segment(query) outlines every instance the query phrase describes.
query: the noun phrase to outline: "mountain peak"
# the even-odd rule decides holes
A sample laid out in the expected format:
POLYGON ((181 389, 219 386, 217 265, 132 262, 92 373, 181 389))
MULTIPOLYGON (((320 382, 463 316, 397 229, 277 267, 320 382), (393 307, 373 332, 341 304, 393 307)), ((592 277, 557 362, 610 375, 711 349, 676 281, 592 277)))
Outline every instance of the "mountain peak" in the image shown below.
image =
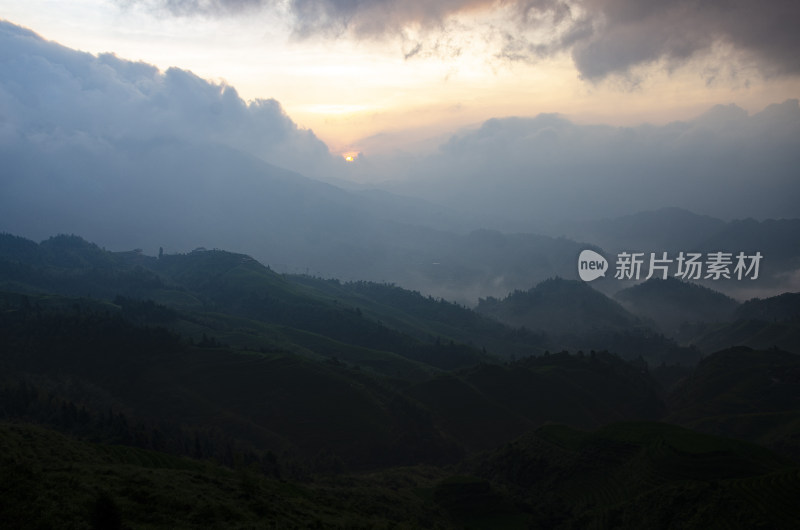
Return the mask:
POLYGON ((600 328, 618 329, 635 324, 636 318, 617 303, 584 282, 554 277, 544 281, 527 291, 515 291, 502 300, 491 299, 481 300, 477 309, 507 324, 556 333, 569 333, 600 328))

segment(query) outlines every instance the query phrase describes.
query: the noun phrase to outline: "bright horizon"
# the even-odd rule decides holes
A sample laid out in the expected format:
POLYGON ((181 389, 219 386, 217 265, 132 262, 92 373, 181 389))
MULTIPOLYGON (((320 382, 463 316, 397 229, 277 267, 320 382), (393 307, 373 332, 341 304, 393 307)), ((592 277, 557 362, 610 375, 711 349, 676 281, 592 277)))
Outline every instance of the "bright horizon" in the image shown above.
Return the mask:
MULTIPOLYGON (((573 3, 569 16, 558 18, 547 11, 536 24, 514 22, 516 2, 454 2, 455 6, 426 10, 426 4, 407 3, 408 13, 400 7, 346 12, 333 0, 310 2, 326 12, 302 18, 296 2, 183 2, 82 0, 68 3, 37 0, 23 2, 0 1, 0 17, 28 28, 50 41, 94 54, 110 52, 121 58, 153 64, 163 71, 172 66, 188 70, 205 79, 233 86, 244 100, 276 98, 290 118, 322 139, 334 154, 377 154, 431 147, 427 140, 497 117, 559 113, 578 123, 601 123, 613 125, 659 124, 693 118, 716 104, 736 104, 752 114, 773 103, 800 96, 800 79, 795 67, 768 46, 760 47, 734 33, 717 39, 693 43, 694 33, 685 37, 694 47, 685 57, 666 46, 642 58, 602 57, 610 66, 599 74, 591 69, 602 61, 578 64, 580 48, 556 47, 593 7, 593 2, 573 3), (533 46, 537 42, 551 43, 547 52, 533 46)), ((635 39, 633 24, 620 39, 635 39)), ((599 12, 607 27, 611 12, 599 12)), ((663 20, 676 23, 666 12, 663 20)))

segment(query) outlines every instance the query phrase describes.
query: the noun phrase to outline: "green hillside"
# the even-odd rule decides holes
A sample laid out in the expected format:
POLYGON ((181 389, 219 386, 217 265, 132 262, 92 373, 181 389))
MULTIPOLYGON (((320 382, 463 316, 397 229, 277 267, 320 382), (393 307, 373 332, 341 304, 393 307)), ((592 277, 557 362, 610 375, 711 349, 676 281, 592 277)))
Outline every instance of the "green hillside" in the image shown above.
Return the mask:
POLYGON ((581 281, 555 278, 543 282, 527 291, 517 291, 500 300, 493 298, 482 299, 475 310, 510 326, 521 326, 544 334, 547 339, 546 345, 553 351, 565 349, 574 351, 579 350, 605 349, 631 359, 642 357, 651 364, 656 365, 662 362, 692 364, 697 361, 697 351, 679 347, 677 343, 654 330, 615 301, 581 281))
POLYGON ((734 315, 736 319, 748 319, 768 321, 796 321, 800 320, 800 293, 784 293, 784 294, 764 299, 755 298, 745 302, 739 307, 734 315))
MULTIPOLYGON (((126 320, 123 312, 98 311, 76 304, 64 310, 42 309, 35 299, 5 297, 0 316, 0 340, 6 347, 1 359, 7 396, 18 396, 19 403, 7 411, 10 417, 25 416, 32 405, 42 403, 42 409, 34 407, 33 419, 49 422, 52 413, 60 413, 59 400, 67 407, 88 411, 80 428, 93 433, 92 417, 102 415, 109 409, 122 412, 148 434, 144 446, 150 446, 152 430, 162 424, 185 427, 191 431, 213 430, 226 434, 230 441, 308 460, 320 453, 327 453, 353 467, 372 467, 401 463, 413 459, 445 459, 451 443, 441 437, 423 409, 408 400, 390 382, 369 375, 337 359, 314 360, 289 352, 255 352, 229 349, 210 339, 195 346, 165 328, 137 325, 126 320)), ((127 439, 135 439, 137 429, 129 425, 121 435, 127 439)), ((174 432, 174 445, 182 443, 182 432, 174 432)), ((99 427, 97 436, 109 434, 99 427)))
POLYGON ((434 336, 483 348, 505 358, 515 355, 519 356, 543 353, 548 338, 543 334, 517 328, 511 328, 468 308, 445 300, 422 296, 419 292, 407 290, 394 285, 368 282, 353 282, 343 283, 336 280, 326 280, 305 276, 290 276, 291 281, 308 286, 341 303, 360 308, 365 314, 373 317, 391 327, 423 339, 434 336))
POLYGON ((606 353, 596 353, 574 356, 565 353, 525 358, 503 366, 484 364, 437 377, 414 386, 409 391, 414 398, 425 404, 435 418, 464 445, 471 450, 487 449, 521 434, 530 427, 555 422, 589 428, 624 419, 656 419, 663 413, 663 405, 655 390, 657 386, 642 367, 606 353))
MULTIPOLYGON (((156 259, 135 251, 114 253, 105 251, 75 236, 57 236, 37 245, 9 235, 0 235, 0 262, 6 291, 82 296, 113 301, 117 296, 154 301, 181 311, 182 320, 169 326, 198 340, 203 333, 225 337, 224 343, 239 347, 273 348, 265 335, 282 344, 282 348, 298 339, 300 349, 308 350, 323 343, 312 338, 324 336, 332 354, 322 351, 310 352, 330 357, 342 355, 340 343, 364 350, 387 352, 414 362, 447 370, 487 361, 490 357, 509 358, 540 354, 544 351, 606 349, 630 358, 643 357, 652 362, 696 362, 695 353, 683 349, 647 327, 612 300, 583 283, 557 279, 545 282, 525 293, 515 292, 505 300, 483 299, 476 311, 389 285, 360 282, 344 283, 301 276, 279 275, 246 255, 202 248, 186 254, 165 254, 156 259), (214 327, 182 325, 186 320, 214 327)), ((400 372, 408 372, 409 366, 397 367, 400 372)), ((345 355, 353 361, 359 356, 345 355)))
POLYGON ((637 324, 637 319, 618 304, 584 282, 554 278, 543 282, 527 291, 517 291, 502 300, 491 298, 481 300, 477 311, 491 316, 505 323, 558 334, 590 331, 600 328, 625 329, 637 324))
POLYGON ((743 303, 725 320, 713 322, 684 322, 675 337, 680 343, 690 345, 706 354, 738 346, 743 346, 755 349, 763 349, 778 348, 793 352, 800 353, 800 295, 796 293, 785 293, 780 295, 763 299, 754 298, 743 303))
POLYGON ((489 481, 498 490, 505 491, 530 514, 532 527, 555 528, 795 528, 800 520, 795 500, 800 491, 800 470, 793 464, 762 448, 742 442, 697 433, 687 429, 659 423, 617 423, 593 432, 580 431, 557 425, 542 427, 496 450, 473 459, 466 467, 472 473, 489 481))
POLYGON ((55 528, 90 528, 109 530, 120 528, 165 528, 176 529, 273 527, 290 529, 309 528, 457 528, 445 511, 420 491, 433 489, 444 473, 434 469, 400 469, 343 478, 320 478, 312 482, 287 481, 264 476, 257 467, 242 461, 235 470, 211 462, 170 456, 162 453, 122 446, 82 442, 46 428, 15 423, 0 423, 0 473, 3 477, 0 522, 4 527, 22 529, 55 528))
MULTIPOLYGON (((277 274, 246 255, 211 249, 151 258, 139 252, 108 252, 76 236, 58 236, 40 244, 0 234, 0 470, 5 478, 0 518, 14 527, 135 528, 266 527, 295 528, 556 528, 793 527, 797 520, 798 470, 800 421, 799 356, 779 350, 730 349, 709 355, 695 366, 701 350, 682 347, 647 327, 613 301, 584 284, 555 279, 504 300, 482 300, 480 312, 389 285, 277 274), (527 326, 544 320, 552 329, 527 326), (494 320, 508 314, 510 325, 494 320), (552 348, 567 344, 573 353, 552 348)), ((792 331, 790 320, 743 320, 695 329, 711 343, 757 336, 766 325, 792 331)))
POLYGON ((776 349, 757 351, 742 346, 718 352, 704 359, 690 376, 674 390, 670 399, 668 420, 705 432, 740 438, 756 442, 796 458, 800 458, 800 356, 776 349))
POLYGON ((307 528, 564 528, 795 528, 800 520, 795 500, 800 491, 800 468, 768 451, 752 445, 658 423, 618 423, 590 432, 552 424, 532 431, 495 450, 474 456, 456 468, 408 467, 354 475, 322 476, 301 481, 267 476, 255 465, 242 460, 232 469, 211 462, 118 445, 87 443, 42 427, 0 421, 0 468, 4 481, 0 520, 16 528, 250 528, 254 527, 307 528))
POLYGON ((781 322, 761 320, 737 320, 725 323, 690 325, 682 327, 679 340, 706 354, 734 347, 741 346, 757 349, 766 349, 775 347, 794 352, 800 352, 800 322, 794 321, 787 321, 781 322))
POLYGON ((735 300, 706 287, 669 277, 667 280, 653 279, 623 290, 616 294, 615 298, 632 313, 656 323, 659 329, 673 337, 684 322, 724 322, 730 319, 738 304, 735 300))
MULTIPOLYGON (((387 352, 360 349, 294 329, 276 328, 276 337, 292 341, 254 350, 234 349, 212 336, 195 342, 144 319, 155 315, 174 323, 173 329, 193 324, 163 306, 118 299, 122 306, 63 299, 7 295, 0 297, 0 340, 8 346, 2 360, 7 380, 6 394, 19 403, 7 413, 12 417, 24 416, 34 403, 35 420, 63 424, 58 404, 87 412, 78 430, 93 433, 92 417, 101 417, 109 409, 124 413, 138 427, 127 427, 117 434, 98 427, 96 436, 118 435, 127 440, 135 439, 137 429, 145 431, 143 447, 153 447, 153 429, 164 429, 163 425, 183 425, 190 433, 206 430, 227 434, 221 442, 211 435, 209 451, 219 453, 219 444, 233 443, 307 461, 322 453, 352 469, 422 462, 443 463, 470 451, 489 448, 546 421, 558 421, 591 428, 618 419, 657 418, 663 407, 643 364, 631 364, 607 353, 573 356, 566 353, 526 358, 504 365, 482 363, 446 374, 387 352), (334 345, 341 356, 313 354, 334 345)), ((186 432, 162 432, 176 448, 185 443, 186 432)), ((456 344, 434 346, 443 354, 459 350, 456 344)))

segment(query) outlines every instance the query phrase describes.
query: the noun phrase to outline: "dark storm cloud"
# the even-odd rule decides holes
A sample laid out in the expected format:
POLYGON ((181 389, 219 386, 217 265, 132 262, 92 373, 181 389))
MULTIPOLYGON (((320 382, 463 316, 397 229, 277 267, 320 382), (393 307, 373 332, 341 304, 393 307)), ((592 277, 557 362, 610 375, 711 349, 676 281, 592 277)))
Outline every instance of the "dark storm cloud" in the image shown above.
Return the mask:
POLYGON ((772 0, 757 2, 742 0, 699 1, 695 0, 642 1, 638 0, 586 0, 581 4, 585 11, 584 19, 575 22, 575 28, 582 27, 581 33, 562 42, 562 48, 571 50, 576 66, 585 78, 598 79, 613 73, 625 73, 630 67, 663 59, 673 63, 680 63, 700 52, 707 51, 716 42, 732 45, 740 51, 752 54, 765 74, 800 74, 800 33, 796 30, 800 22, 800 3, 792 0, 772 0))
POLYGON ((446 0, 433 2, 426 0, 290 0, 286 5, 272 0, 142 0, 145 5, 157 5, 179 15, 202 14, 235 14, 257 7, 289 10, 295 36, 306 37, 319 34, 327 36, 349 34, 359 38, 395 35, 410 27, 431 31, 448 31, 445 22, 449 16, 474 10, 504 7, 511 15, 508 27, 501 32, 500 57, 513 60, 533 60, 557 53, 570 52, 582 78, 598 80, 612 74, 626 74, 633 67, 664 60, 671 67, 709 50, 715 42, 730 45, 756 63, 764 75, 800 74, 800 3, 795 0, 769 0, 758 2, 750 0, 493 0, 446 0), (557 30, 544 40, 532 37, 536 29, 557 30))

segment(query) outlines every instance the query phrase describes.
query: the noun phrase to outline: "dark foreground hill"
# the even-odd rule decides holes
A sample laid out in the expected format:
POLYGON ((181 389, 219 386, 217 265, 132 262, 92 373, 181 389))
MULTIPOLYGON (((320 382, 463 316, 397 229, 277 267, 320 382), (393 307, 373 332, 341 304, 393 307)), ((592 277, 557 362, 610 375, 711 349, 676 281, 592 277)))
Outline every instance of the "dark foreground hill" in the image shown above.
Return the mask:
MULTIPOLYGON (((386 352, 359 349, 339 343, 340 357, 307 354, 296 344, 287 343, 284 350, 249 350, 220 345, 213 337, 195 343, 163 327, 132 322, 142 313, 109 303, 5 294, 0 300, 0 340, 6 347, 2 356, 4 413, 10 418, 19 417, 68 428, 91 437, 194 456, 206 455, 231 463, 233 451, 252 452, 261 460, 268 453, 281 456, 274 465, 288 473, 295 468, 374 469, 390 465, 454 462, 468 452, 490 448, 549 420, 589 428, 624 419, 654 419, 663 415, 663 403, 644 365, 630 363, 608 353, 574 356, 564 353, 500 364, 481 362, 471 367, 445 371, 386 352), (362 357, 369 370, 344 359, 362 357)), ((441 345, 441 355, 459 355, 458 347, 441 345)), ((145 306, 151 313, 172 315, 167 308, 145 306)), ((321 337, 316 340, 324 353, 328 343, 321 337)))
POLYGON ((358 475, 321 476, 301 482, 266 476, 255 466, 242 463, 233 470, 208 461, 175 457, 149 450, 79 441, 49 429, 17 423, 0 423, 0 472, 4 478, 0 522, 13 528, 247 528, 260 527, 299 528, 471 528, 475 529, 576 528, 796 528, 800 520, 795 500, 800 493, 800 469, 760 447, 657 423, 621 423, 588 433, 555 424, 535 430, 492 452, 482 453, 457 468, 405 467, 358 475))
POLYGON ((718 352, 704 359, 681 385, 674 390, 671 398, 669 420, 704 432, 735 437, 753 441, 795 458, 800 458, 800 355, 774 349, 759 352, 743 346, 718 352))
POLYGON ((258 466, 242 461, 236 469, 221 466, 210 461, 171 456, 164 453, 118 445, 99 444, 80 441, 47 428, 17 423, 0 423, 0 473, 3 477, 0 525, 7 528, 27 529, 44 528, 88 528, 108 530, 127 528, 197 529, 202 528, 378 528, 399 525, 403 528, 457 528, 445 510, 431 500, 435 485, 447 474, 442 470, 427 468, 400 469, 356 476, 320 478, 312 482, 287 481, 265 475, 258 466))
MULTIPOLYGON (((800 521, 795 499, 800 492, 800 476, 796 467, 766 450, 746 443, 701 434, 685 429, 660 423, 617 423, 590 433, 556 425, 545 426, 509 443, 496 451, 478 456, 466 468, 493 484, 496 491, 505 491, 531 518, 533 527, 548 528, 777 528, 794 528, 800 521)), ((469 510, 468 499, 463 495, 461 509, 469 510)))
POLYGON ((763 349, 778 348, 800 354, 800 293, 784 293, 777 296, 762 299, 756 298, 747 301, 738 306, 727 322, 686 324, 682 325, 676 339, 685 344, 691 344, 702 352, 709 353, 738 346, 743 346, 755 349, 763 349))
MULTIPOLYGON (((391 286, 280 275, 247 256, 212 249, 150 258, 140 252, 110 253, 75 236, 59 236, 39 244, 2 235, 0 245, 0 467, 3 478, 0 523, 10 527, 184 528, 276 526, 282 528, 559 528, 724 527, 736 519, 750 527, 791 528, 799 513, 787 500, 797 492, 796 442, 797 422, 796 355, 773 351, 723 352, 709 357, 694 370, 689 364, 648 366, 644 358, 667 359, 658 348, 670 342, 628 334, 632 354, 625 358, 603 351, 608 337, 626 337, 627 329, 575 334, 586 346, 583 352, 544 353, 554 335, 504 325, 468 309, 391 286), (633 422, 663 420, 757 442, 756 446, 655 423, 633 422), (730 407, 746 402, 739 414, 730 407)), ((586 318, 608 301, 567 282, 550 301, 555 313, 589 299, 586 318)))

